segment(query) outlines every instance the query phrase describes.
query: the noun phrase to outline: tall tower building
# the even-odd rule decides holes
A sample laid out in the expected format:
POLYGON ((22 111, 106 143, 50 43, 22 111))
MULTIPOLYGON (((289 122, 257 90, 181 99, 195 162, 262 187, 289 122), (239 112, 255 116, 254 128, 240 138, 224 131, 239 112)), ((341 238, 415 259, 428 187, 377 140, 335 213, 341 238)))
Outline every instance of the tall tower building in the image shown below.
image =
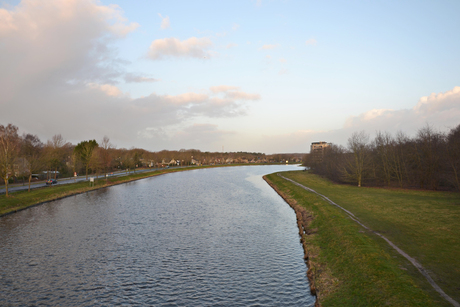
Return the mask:
POLYGON ((325 148, 326 148, 330 145, 326 142, 320 141, 322 142, 315 142, 311 143, 310 154, 312 157, 312 161, 316 163, 318 163, 322 162, 323 157, 325 148))

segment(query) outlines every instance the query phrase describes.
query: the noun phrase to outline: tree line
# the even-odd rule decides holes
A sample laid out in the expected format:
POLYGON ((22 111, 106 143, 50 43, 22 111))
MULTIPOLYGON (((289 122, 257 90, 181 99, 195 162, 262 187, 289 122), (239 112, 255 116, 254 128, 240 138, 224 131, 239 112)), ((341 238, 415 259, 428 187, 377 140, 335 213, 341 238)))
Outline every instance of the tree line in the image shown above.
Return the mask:
POLYGON ((404 188, 415 188, 435 190, 460 190, 460 125, 446 133, 437 131, 428 125, 420 129, 414 137, 410 137, 400 131, 393 135, 387 132, 377 132, 375 137, 372 141, 366 131, 354 132, 348 140, 346 147, 334 144, 329 144, 322 151, 308 154, 304 160, 304 165, 310 168, 315 173, 328 178, 336 182, 354 184, 358 185, 399 187, 404 188))
POLYGON ((253 163, 300 162, 304 154, 280 154, 268 155, 258 152, 203 152, 197 149, 165 150, 153 152, 138 148, 127 149, 123 148, 117 149, 106 135, 102 140, 84 140, 75 145, 68 143, 60 133, 43 143, 38 136, 28 133, 20 134, 18 127, 12 124, 7 125, 0 125, 0 175, 5 185, 6 193, 8 197, 8 184, 14 182, 27 181, 30 189, 30 182, 37 176, 48 179, 62 177, 72 177, 75 173, 88 175, 93 174, 97 176, 102 175, 118 170, 134 171, 140 167, 163 167, 169 165, 187 165, 198 164, 202 165, 240 163, 253 163))

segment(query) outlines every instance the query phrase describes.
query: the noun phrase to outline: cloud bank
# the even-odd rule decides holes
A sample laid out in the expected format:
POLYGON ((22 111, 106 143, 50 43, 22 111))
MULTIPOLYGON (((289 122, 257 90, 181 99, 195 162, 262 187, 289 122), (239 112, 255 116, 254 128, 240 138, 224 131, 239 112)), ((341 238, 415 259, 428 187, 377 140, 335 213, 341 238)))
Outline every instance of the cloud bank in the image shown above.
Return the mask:
POLYGON ((440 131, 448 131, 460 124, 460 86, 456 86, 451 90, 437 94, 433 93, 428 96, 422 96, 413 108, 396 110, 388 109, 373 109, 358 115, 352 116, 346 119, 341 129, 325 131, 318 131, 313 129, 307 130, 302 130, 287 134, 274 135, 270 136, 271 144, 266 144, 262 144, 263 137, 260 142, 260 146, 267 152, 277 152, 278 146, 273 146, 272 144, 281 144, 285 152, 309 152, 310 142, 321 141, 325 141, 346 146, 348 138, 355 132, 363 130, 370 134, 373 139, 376 131, 386 131, 394 135, 400 130, 410 136, 414 136, 418 130, 422 128, 427 124, 440 131))
POLYGON ((214 86, 210 88, 211 92, 216 94, 221 93, 223 94, 225 98, 235 100, 258 100, 261 98, 259 94, 253 94, 242 92, 239 87, 233 86, 219 85, 221 86, 214 86))
POLYGON ((140 83, 147 82, 151 83, 152 82, 157 82, 161 80, 159 79, 149 77, 145 77, 141 75, 137 74, 130 73, 126 73, 124 76, 124 78, 125 82, 130 83, 140 83))
POLYGON ((439 129, 446 129, 454 127, 460 123, 460 87, 456 86, 451 90, 441 93, 433 93, 428 96, 421 97, 416 105, 410 109, 393 110, 385 109, 374 109, 359 115, 350 117, 346 120, 344 128, 353 128, 358 129, 365 128, 375 130, 387 130, 391 132, 396 132, 397 130, 410 131, 414 131, 422 127, 427 123, 431 123, 439 126, 439 129))
MULTIPOLYGON (((116 145, 124 147, 139 146, 149 149, 144 140, 160 134, 164 139, 180 135, 180 131, 199 132, 206 128, 206 135, 222 135, 215 126, 191 125, 198 120, 244 116, 247 110, 247 102, 261 98, 258 94, 247 93, 236 87, 230 86, 222 87, 216 92, 210 89, 173 95, 152 93, 146 97, 132 98, 121 90, 120 82, 138 83, 159 81, 154 78, 137 73, 125 72, 125 61, 119 59, 112 45, 139 27, 137 23, 128 21, 119 7, 114 5, 104 6, 97 1, 85 0, 64 1, 56 0, 28 0, 11 9, 0 8, 0 93, 0 124, 13 123, 23 131, 37 134, 45 140, 60 132, 67 140, 75 143, 85 139, 98 139, 105 135, 109 136, 116 145)), ((156 40, 152 43, 149 55, 152 60, 167 57, 196 57, 209 56, 207 50, 213 45, 209 38, 192 38, 183 41, 173 38, 156 40)))

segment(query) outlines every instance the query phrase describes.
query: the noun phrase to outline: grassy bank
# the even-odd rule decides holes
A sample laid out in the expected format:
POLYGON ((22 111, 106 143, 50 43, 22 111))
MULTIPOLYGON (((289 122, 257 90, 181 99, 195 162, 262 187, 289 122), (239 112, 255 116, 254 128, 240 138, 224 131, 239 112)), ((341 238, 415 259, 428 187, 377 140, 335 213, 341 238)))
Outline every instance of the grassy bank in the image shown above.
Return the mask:
MULTIPOLYGON (((266 178, 278 188, 285 198, 306 209, 313 218, 308 224, 309 234, 304 236, 306 243, 319 299, 322 306, 452 306, 437 293, 420 273, 404 258, 395 251, 382 239, 367 231, 347 217, 342 210, 329 204, 316 195, 296 186, 273 173, 266 178)), ((356 215, 359 220, 372 229, 381 233, 422 264, 441 288, 455 300, 460 301, 460 212, 460 195, 456 193, 442 192, 362 188, 335 184, 307 172, 287 172, 283 175, 317 191, 356 215)))

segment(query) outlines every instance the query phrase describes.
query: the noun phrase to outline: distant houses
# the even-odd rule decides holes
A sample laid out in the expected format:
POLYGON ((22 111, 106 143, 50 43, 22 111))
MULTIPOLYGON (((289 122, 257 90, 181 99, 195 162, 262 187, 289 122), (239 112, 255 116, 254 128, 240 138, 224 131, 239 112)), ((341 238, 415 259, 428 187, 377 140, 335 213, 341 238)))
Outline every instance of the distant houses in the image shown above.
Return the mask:
POLYGON ((139 158, 139 167, 158 167, 158 168, 170 166, 198 165, 196 166, 207 165, 232 164, 250 164, 273 163, 283 163, 287 160, 292 163, 301 163, 303 154, 279 154, 268 157, 263 156, 259 157, 233 156, 233 153, 227 154, 227 153, 221 157, 211 157, 201 156, 198 158, 192 157, 187 160, 176 159, 175 157, 171 158, 164 158, 156 161, 151 159, 139 158))

